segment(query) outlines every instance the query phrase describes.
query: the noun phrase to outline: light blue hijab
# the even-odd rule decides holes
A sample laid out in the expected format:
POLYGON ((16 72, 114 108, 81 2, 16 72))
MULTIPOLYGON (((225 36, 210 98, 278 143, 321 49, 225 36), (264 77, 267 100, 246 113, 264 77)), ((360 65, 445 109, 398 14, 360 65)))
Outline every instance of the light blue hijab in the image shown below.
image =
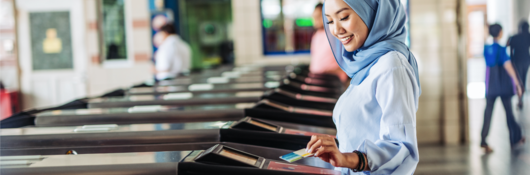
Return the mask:
POLYGON ((354 52, 347 52, 341 42, 330 33, 327 19, 323 9, 323 16, 327 37, 330 44, 336 60, 339 66, 346 72, 348 76, 352 78, 351 84, 358 85, 367 77, 371 68, 378 60, 383 55, 391 51, 398 51, 407 57, 408 61, 415 71, 416 78, 419 86, 419 78, 417 64, 415 58, 404 43, 406 39, 406 28, 405 28, 407 17, 403 7, 399 0, 344 0, 360 17, 369 29, 369 33, 364 45, 354 52))

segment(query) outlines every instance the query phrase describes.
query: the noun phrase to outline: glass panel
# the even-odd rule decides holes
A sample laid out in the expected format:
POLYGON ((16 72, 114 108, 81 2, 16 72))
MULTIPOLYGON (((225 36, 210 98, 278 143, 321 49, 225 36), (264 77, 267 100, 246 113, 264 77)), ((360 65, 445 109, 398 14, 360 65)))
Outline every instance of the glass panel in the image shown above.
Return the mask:
POLYGON ((102 0, 102 17, 101 21, 103 40, 103 47, 104 59, 109 60, 113 60, 126 59, 127 57, 126 37, 125 18, 124 0, 102 0))
POLYGON ((247 155, 241 154, 231 150, 227 149, 222 149, 220 153, 219 154, 223 155, 242 162, 252 165, 255 165, 258 159, 254 157, 251 157, 247 155))
POLYGON ((313 34, 315 30, 313 27, 312 16, 315 7, 319 0, 262 0, 261 3, 262 21, 262 25, 264 33, 263 37, 264 45, 264 54, 293 53, 308 53, 310 48, 311 40, 313 34))
POLYGON ((407 31, 407 35, 406 39, 405 44, 410 47, 410 40, 411 42, 410 35, 410 21, 409 4, 409 0, 400 0, 403 5, 403 7, 404 7, 407 14, 407 19, 408 17, 406 24, 407 31))
POLYGON ((183 0, 178 2, 180 7, 179 16, 181 22, 180 35, 189 43, 192 50, 192 69, 196 70, 201 69, 205 69, 222 64, 233 64, 234 60, 233 51, 233 38, 231 34, 232 13, 230 0, 183 0))

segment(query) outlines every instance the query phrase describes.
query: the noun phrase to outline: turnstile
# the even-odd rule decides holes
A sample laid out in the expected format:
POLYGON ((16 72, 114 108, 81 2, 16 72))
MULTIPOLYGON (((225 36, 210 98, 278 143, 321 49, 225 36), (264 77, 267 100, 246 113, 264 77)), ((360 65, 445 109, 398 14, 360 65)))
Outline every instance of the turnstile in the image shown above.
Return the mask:
POLYGON ((129 175, 147 174, 168 175, 189 175, 225 174, 248 175, 246 174, 262 175, 274 174, 285 175, 318 174, 340 175, 339 171, 332 170, 333 167, 317 158, 308 158, 294 163, 287 163, 277 158, 282 155, 290 152, 290 150, 277 149, 257 146, 229 143, 223 143, 214 145, 208 149, 196 150, 191 149, 179 151, 151 152, 115 153, 111 154, 94 154, 66 155, 13 157, 13 156, 1 157, 8 166, 2 169, 3 174, 16 175, 23 174, 27 175, 40 174, 79 175, 106 174, 129 175))
POLYGON ((163 106, 159 105, 151 106, 138 106, 127 108, 111 108, 107 109, 103 108, 89 109, 65 110, 57 110, 44 112, 36 115, 35 119, 35 125, 40 127, 47 126, 69 126, 93 124, 125 124, 148 123, 170 123, 193 122, 208 121, 231 120, 238 120, 246 116, 270 120, 334 128, 335 126, 332 120, 332 110, 327 110, 301 107, 288 105, 267 99, 264 99, 255 104, 249 103, 197 106, 163 106), (251 108, 250 104, 255 106, 251 108))
POLYGON ((294 150, 304 148, 312 135, 321 134, 335 135, 336 131, 332 129, 291 124, 289 129, 273 122, 250 118, 245 118, 237 122, 229 121, 204 122, 196 123, 150 124, 120 125, 89 125, 69 127, 30 128, 2 129, 1 155, 40 155, 63 154, 68 152, 89 153, 128 152, 141 151, 150 151, 170 148, 174 150, 179 149, 202 149, 220 142, 230 142, 294 150))
POLYGON ((192 92, 207 92, 211 93, 218 92, 230 92, 253 91, 265 91, 270 89, 279 87, 287 90, 309 92, 307 93, 316 92, 331 97, 338 97, 342 91, 342 89, 338 88, 325 87, 321 86, 309 85, 286 79, 284 79, 280 82, 274 81, 263 83, 245 83, 223 84, 196 84, 180 86, 166 86, 144 87, 134 87, 126 91, 126 95, 138 95, 161 94, 175 93, 192 92))
POLYGON ((123 107, 129 107, 143 105, 199 105, 214 104, 235 103, 256 102, 263 98, 265 98, 290 104, 295 105, 314 104, 305 107, 327 109, 331 110, 338 99, 326 97, 322 94, 314 93, 316 95, 310 95, 286 90, 278 88, 264 92, 262 91, 249 91, 226 93, 193 93, 189 92, 181 93, 173 93, 158 95, 134 95, 122 97, 111 97, 87 99, 86 102, 88 108, 100 108, 123 107), (303 103, 295 103, 298 101, 303 103))

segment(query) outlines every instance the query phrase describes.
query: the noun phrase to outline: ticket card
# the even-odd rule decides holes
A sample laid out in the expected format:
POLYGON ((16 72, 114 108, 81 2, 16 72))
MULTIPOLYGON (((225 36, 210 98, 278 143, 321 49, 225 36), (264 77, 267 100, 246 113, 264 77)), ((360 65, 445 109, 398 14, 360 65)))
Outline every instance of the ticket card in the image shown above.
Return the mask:
POLYGON ((314 155, 312 153, 308 153, 307 154, 306 149, 302 149, 282 156, 280 156, 280 158, 286 161, 291 163, 301 159, 304 158, 314 155))

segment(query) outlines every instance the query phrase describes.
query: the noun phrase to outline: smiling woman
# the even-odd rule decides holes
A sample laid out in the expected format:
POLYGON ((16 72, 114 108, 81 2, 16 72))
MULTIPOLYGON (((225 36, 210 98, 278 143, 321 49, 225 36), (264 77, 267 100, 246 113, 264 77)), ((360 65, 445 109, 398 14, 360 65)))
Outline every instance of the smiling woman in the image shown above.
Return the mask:
POLYGON ((338 1, 338 3, 330 3, 326 7, 327 11, 333 12, 335 13, 329 13, 325 15, 329 29, 333 36, 339 39, 344 47, 348 52, 352 52, 360 48, 364 43, 368 35, 368 28, 366 25, 353 9, 349 8, 346 3, 342 1, 338 1))
POLYGON ((326 136, 313 136, 307 147, 307 151, 337 167, 341 167, 342 174, 353 174, 360 171, 371 174, 414 174, 419 158, 417 145, 416 130, 416 113, 421 92, 416 61, 405 44, 406 36, 406 19, 405 10, 399 0, 325 0, 323 15, 326 33, 337 63, 352 79, 349 87, 341 96, 337 102, 333 114, 333 119, 337 128, 337 138, 341 147, 337 146, 333 138, 326 136))

